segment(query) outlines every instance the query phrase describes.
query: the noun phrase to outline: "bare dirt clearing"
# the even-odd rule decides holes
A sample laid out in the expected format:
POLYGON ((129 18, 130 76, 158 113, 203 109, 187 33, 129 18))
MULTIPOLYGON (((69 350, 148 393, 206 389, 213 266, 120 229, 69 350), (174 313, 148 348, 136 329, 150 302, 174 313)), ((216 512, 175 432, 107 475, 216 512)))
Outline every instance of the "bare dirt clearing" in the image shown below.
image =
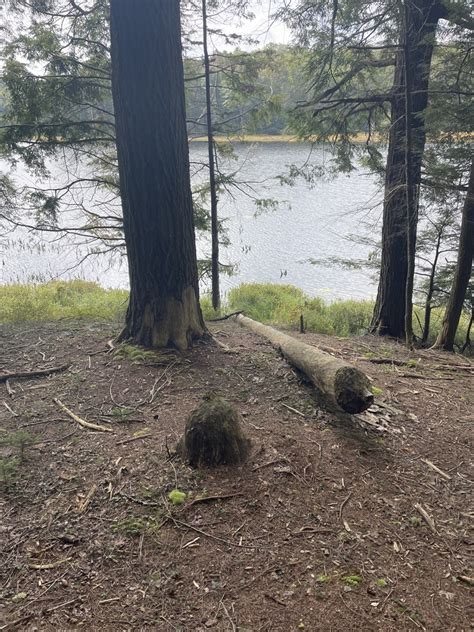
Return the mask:
MULTIPOLYGON (((360 366, 378 388, 375 407, 358 417, 340 417, 320 409, 310 389, 266 341, 226 321, 211 326, 216 338, 230 349, 203 344, 187 355, 153 354, 106 346, 114 331, 110 325, 57 324, 0 327, 1 373, 70 365, 67 370, 30 379, 11 379, 0 385, 0 438, 21 428, 35 437, 9 487, 0 494, 0 630, 205 630, 276 631, 303 630, 469 630, 473 569, 468 567, 472 520, 471 454, 474 365, 461 357, 425 352, 408 353, 401 345, 366 337, 349 340, 306 334, 303 339, 360 366), (218 390, 244 415, 244 431, 253 443, 250 460, 242 467, 195 471, 168 455, 182 434, 187 416, 209 390, 218 390), (114 432, 98 431, 78 425, 52 398, 83 419, 114 432), (188 494, 185 504, 173 507, 167 495, 176 488, 188 494)), ((19 449, 7 443, 0 448, 0 458, 10 459, 19 449)))

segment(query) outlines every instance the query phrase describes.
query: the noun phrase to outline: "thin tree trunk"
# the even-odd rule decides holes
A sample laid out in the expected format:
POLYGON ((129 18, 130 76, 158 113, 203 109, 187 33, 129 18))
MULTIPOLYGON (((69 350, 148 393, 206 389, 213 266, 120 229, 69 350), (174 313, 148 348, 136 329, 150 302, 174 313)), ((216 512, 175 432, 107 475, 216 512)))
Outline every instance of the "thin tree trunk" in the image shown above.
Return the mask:
POLYGON ((407 292, 410 288, 413 266, 409 266, 409 253, 415 253, 418 196, 417 192, 421 176, 421 166, 425 143, 425 131, 424 114, 427 107, 430 67, 434 47, 436 30, 440 14, 438 3, 427 0, 414 0, 407 4, 407 18, 403 19, 400 40, 401 46, 397 53, 395 69, 386 175, 383 213, 381 269, 376 303, 370 329, 372 333, 404 339, 406 328, 405 320, 407 292), (406 167, 407 133, 406 119, 405 58, 404 45, 408 46, 411 69, 411 124, 412 142, 410 177, 412 194, 407 205, 406 184, 407 178, 406 167))
POLYGON ((453 351, 455 335, 458 327, 463 305, 472 271, 474 248, 474 159, 471 163, 470 175, 467 194, 463 208, 462 220, 457 263, 454 275, 454 279, 440 332, 433 348, 441 348, 447 351, 453 351))
MULTIPOLYGON (((463 354, 471 345, 470 335, 473 323, 474 323, 474 307, 472 307, 470 320, 466 331, 466 335, 464 343, 461 351, 462 351, 463 354)), ((471 304, 473 304, 474 299, 471 295, 471 304)))
POLYGON ((211 241, 212 245, 211 262, 212 302, 213 307, 216 311, 220 306, 219 273, 219 243, 217 209, 217 194, 215 172, 214 141, 212 122, 210 71, 208 48, 207 11, 207 4, 206 0, 202 0, 203 32, 203 42, 206 92, 207 125, 208 145, 209 175, 211 206, 211 241))
POLYGON ((429 279, 429 283, 425 307, 424 323, 421 342, 423 344, 427 342, 429 335, 431 319, 432 301, 434 290, 435 279, 442 235, 442 229, 439 229, 436 245, 433 263, 431 267, 429 279))
POLYGON ((130 282, 130 298, 122 337, 147 346, 174 346, 183 349, 206 333, 199 304, 198 281, 185 112, 183 68, 181 45, 179 0, 160 2, 153 0, 110 0, 112 79, 119 171, 130 282))

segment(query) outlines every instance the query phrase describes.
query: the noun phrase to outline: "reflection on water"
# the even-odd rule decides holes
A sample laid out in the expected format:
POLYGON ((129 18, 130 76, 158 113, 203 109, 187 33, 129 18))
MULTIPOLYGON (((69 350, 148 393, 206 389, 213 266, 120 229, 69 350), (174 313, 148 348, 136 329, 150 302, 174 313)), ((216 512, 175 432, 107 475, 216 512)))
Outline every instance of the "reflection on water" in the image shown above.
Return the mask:
MULTIPOLYGON (((372 298, 376 292, 369 272, 311 265, 309 259, 323 259, 334 256, 343 258, 366 259, 369 246, 354 243, 350 236, 367 234, 367 222, 377 214, 376 208, 381 196, 373 176, 365 175, 361 170, 329 180, 319 180, 312 189, 302 179, 293 186, 282 185, 274 178, 285 173, 289 164, 321 164, 325 158, 323 148, 310 150, 307 145, 294 143, 290 144, 269 143, 256 145, 240 144, 235 146, 237 160, 221 160, 221 171, 236 171, 238 181, 251 184, 252 190, 244 187, 221 193, 219 201, 219 214, 224 218, 230 245, 221 249, 221 263, 235 265, 235 273, 232 277, 223 276, 221 284, 224 293, 230 288, 245 282, 288 283, 296 285, 312 296, 321 296, 329 300, 340 298, 372 298), (281 203, 276 208, 256 215, 254 197, 274 199, 281 203)), ((96 257, 87 259, 78 265, 91 244, 57 241, 54 234, 39 245, 34 235, 22 230, 0 240, 0 283, 78 277, 95 280, 108 287, 126 287, 129 281, 124 257, 96 257)), ((206 160, 207 150, 205 144, 193 143, 190 150, 192 163, 206 160)), ((198 257, 208 256, 210 252, 209 240, 201 234, 198 238, 198 257)), ((54 168, 54 178, 62 182, 66 176, 59 167, 54 168)), ((197 182, 206 175, 201 171, 192 179, 197 182)), ((372 228, 370 236, 377 239, 376 228, 372 228)), ((31 182, 31 176, 20 176, 31 182)))

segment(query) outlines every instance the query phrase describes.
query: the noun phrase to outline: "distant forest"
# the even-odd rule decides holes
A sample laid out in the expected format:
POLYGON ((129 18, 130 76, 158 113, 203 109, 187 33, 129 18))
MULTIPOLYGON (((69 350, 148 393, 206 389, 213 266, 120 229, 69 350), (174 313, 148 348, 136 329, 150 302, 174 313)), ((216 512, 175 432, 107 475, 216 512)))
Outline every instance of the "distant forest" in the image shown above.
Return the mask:
MULTIPOLYGON (((211 77, 214 130, 216 134, 281 134, 288 131, 291 112, 299 101, 304 100, 306 94, 304 72, 309 56, 309 51, 299 47, 272 45, 252 52, 236 51, 229 53, 215 53, 211 58, 211 77)), ((197 137, 206 135, 206 103, 204 70, 202 58, 188 58, 184 62, 186 81, 186 91, 188 130, 190 136, 197 137)), ((5 88, 0 84, 0 115, 5 111, 5 88)), ((112 111, 113 105, 111 99, 103 104, 105 110, 112 111)), ((92 119, 95 114, 91 111, 92 119)))
MULTIPOLYGON (((251 52, 238 51, 230 53, 214 53, 210 61, 214 130, 216 134, 237 133, 276 135, 292 131, 289 127, 291 116, 298 104, 304 102, 307 97, 306 72, 310 57, 309 50, 296 46, 270 45, 264 48, 251 52)), ((188 130, 191 136, 201 136, 206 134, 206 104, 204 68, 202 59, 186 58, 185 63, 188 130)))

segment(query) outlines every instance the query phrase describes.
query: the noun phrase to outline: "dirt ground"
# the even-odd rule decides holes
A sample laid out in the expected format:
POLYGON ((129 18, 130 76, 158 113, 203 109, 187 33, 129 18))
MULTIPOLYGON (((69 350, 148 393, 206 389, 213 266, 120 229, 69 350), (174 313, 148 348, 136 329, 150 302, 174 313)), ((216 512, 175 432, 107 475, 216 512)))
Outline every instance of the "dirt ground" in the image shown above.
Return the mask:
POLYGON ((339 416, 321 409, 309 386, 266 341, 228 321, 211 325, 214 334, 231 352, 218 345, 204 344, 184 355, 144 353, 107 345, 115 333, 112 325, 54 324, 0 327, 0 373, 70 365, 68 369, 48 376, 0 382, 0 457, 6 460, 21 452, 10 433, 22 428, 35 443, 24 448, 24 457, 0 492, 0 630, 61 630, 266 631, 413 630, 468 631, 473 613, 469 609, 474 574, 469 558, 472 530, 471 452, 474 390, 472 360, 428 351, 410 353, 399 344, 367 337, 345 340, 306 333, 304 340, 360 366, 377 386, 376 406, 362 416, 339 416), (240 467, 195 472, 171 455, 190 412, 208 391, 218 391, 242 412, 245 432, 253 444, 250 460, 240 467), (80 417, 114 432, 83 428, 52 400, 56 398, 80 417), (187 493, 186 503, 175 507, 167 497, 174 488, 187 493))

